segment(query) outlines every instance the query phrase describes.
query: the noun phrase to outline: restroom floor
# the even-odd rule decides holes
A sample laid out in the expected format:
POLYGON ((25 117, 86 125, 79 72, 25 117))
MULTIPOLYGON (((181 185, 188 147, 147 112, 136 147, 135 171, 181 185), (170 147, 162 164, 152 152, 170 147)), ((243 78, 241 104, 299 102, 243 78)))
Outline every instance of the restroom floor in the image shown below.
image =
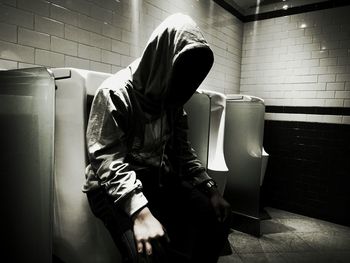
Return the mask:
POLYGON ((328 222, 268 207, 264 209, 270 215, 271 219, 261 221, 261 226, 263 235, 259 238, 234 230, 230 234, 229 239, 232 251, 231 255, 220 257, 218 263, 240 263, 244 262, 275 263, 300 263, 317 263, 350 262, 350 227, 343 226, 328 222))

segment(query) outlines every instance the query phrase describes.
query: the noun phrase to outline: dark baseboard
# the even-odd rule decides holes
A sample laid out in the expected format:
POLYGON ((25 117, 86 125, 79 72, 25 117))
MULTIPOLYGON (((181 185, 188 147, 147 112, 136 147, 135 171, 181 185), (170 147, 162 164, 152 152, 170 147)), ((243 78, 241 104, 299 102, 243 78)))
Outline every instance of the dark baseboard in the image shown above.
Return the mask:
POLYGON ((265 109, 266 112, 271 113, 279 113, 300 114, 307 114, 326 115, 337 115, 350 116, 350 108, 348 107, 316 107, 294 106, 271 106, 267 105, 265 109))
POLYGON ((260 218, 258 218, 246 215, 236 212, 232 211, 231 217, 232 215, 231 227, 235 230, 249 234, 258 237, 262 236, 261 235, 260 222, 260 218))

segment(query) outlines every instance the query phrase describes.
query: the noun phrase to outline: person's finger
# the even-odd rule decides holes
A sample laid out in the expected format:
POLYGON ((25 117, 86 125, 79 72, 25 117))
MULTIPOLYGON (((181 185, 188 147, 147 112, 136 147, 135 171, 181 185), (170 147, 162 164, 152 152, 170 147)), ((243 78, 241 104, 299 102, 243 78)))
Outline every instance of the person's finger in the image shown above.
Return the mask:
POLYGON ((149 241, 145 241, 144 244, 145 251, 147 255, 152 255, 152 246, 150 242, 149 241))
POLYGON ((137 252, 140 254, 144 253, 143 252, 143 244, 142 240, 140 240, 136 242, 137 252))

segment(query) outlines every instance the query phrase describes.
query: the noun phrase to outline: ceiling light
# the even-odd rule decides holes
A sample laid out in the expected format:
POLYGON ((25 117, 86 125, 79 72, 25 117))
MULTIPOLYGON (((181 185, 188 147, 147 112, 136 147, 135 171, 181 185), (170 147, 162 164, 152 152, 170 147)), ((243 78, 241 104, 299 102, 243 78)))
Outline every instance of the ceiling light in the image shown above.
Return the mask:
POLYGON ((285 10, 289 9, 288 8, 288 5, 283 5, 282 9, 283 8, 285 10))

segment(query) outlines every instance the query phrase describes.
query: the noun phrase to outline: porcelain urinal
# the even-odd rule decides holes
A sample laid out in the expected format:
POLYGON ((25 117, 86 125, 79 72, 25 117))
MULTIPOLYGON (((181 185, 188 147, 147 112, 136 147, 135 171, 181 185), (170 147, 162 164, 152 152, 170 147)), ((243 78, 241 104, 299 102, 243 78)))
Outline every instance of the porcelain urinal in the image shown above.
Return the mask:
POLYGON ((212 91, 199 89, 185 105, 185 109, 188 114, 189 132, 189 140, 202 163, 207 169, 208 173, 218 184, 219 191, 223 194, 225 188, 228 168, 227 168, 224 155, 224 138, 226 103, 226 98, 224 94, 212 91))
POLYGON ((224 195, 231 205, 233 212, 235 216, 233 221, 237 224, 234 228, 258 236, 260 235, 260 219, 259 215, 260 209, 259 205, 260 199, 260 187, 262 183, 264 168, 262 165, 263 161, 263 144, 264 122, 265 105, 263 100, 257 97, 241 94, 227 95, 225 133, 225 153, 227 165, 229 170, 228 174, 226 187, 224 195))
POLYGON ((118 250, 108 232, 101 221, 94 216, 90 209, 86 195, 82 192, 81 188, 85 179, 84 173, 86 165, 85 130, 87 120, 86 99, 89 93, 92 97, 97 88, 110 74, 81 70, 70 68, 60 68, 52 70, 55 77, 56 88, 56 108, 55 141, 54 215, 53 236, 53 254, 65 263, 85 263, 89 262, 94 263, 111 263, 121 262, 121 258, 118 250))

